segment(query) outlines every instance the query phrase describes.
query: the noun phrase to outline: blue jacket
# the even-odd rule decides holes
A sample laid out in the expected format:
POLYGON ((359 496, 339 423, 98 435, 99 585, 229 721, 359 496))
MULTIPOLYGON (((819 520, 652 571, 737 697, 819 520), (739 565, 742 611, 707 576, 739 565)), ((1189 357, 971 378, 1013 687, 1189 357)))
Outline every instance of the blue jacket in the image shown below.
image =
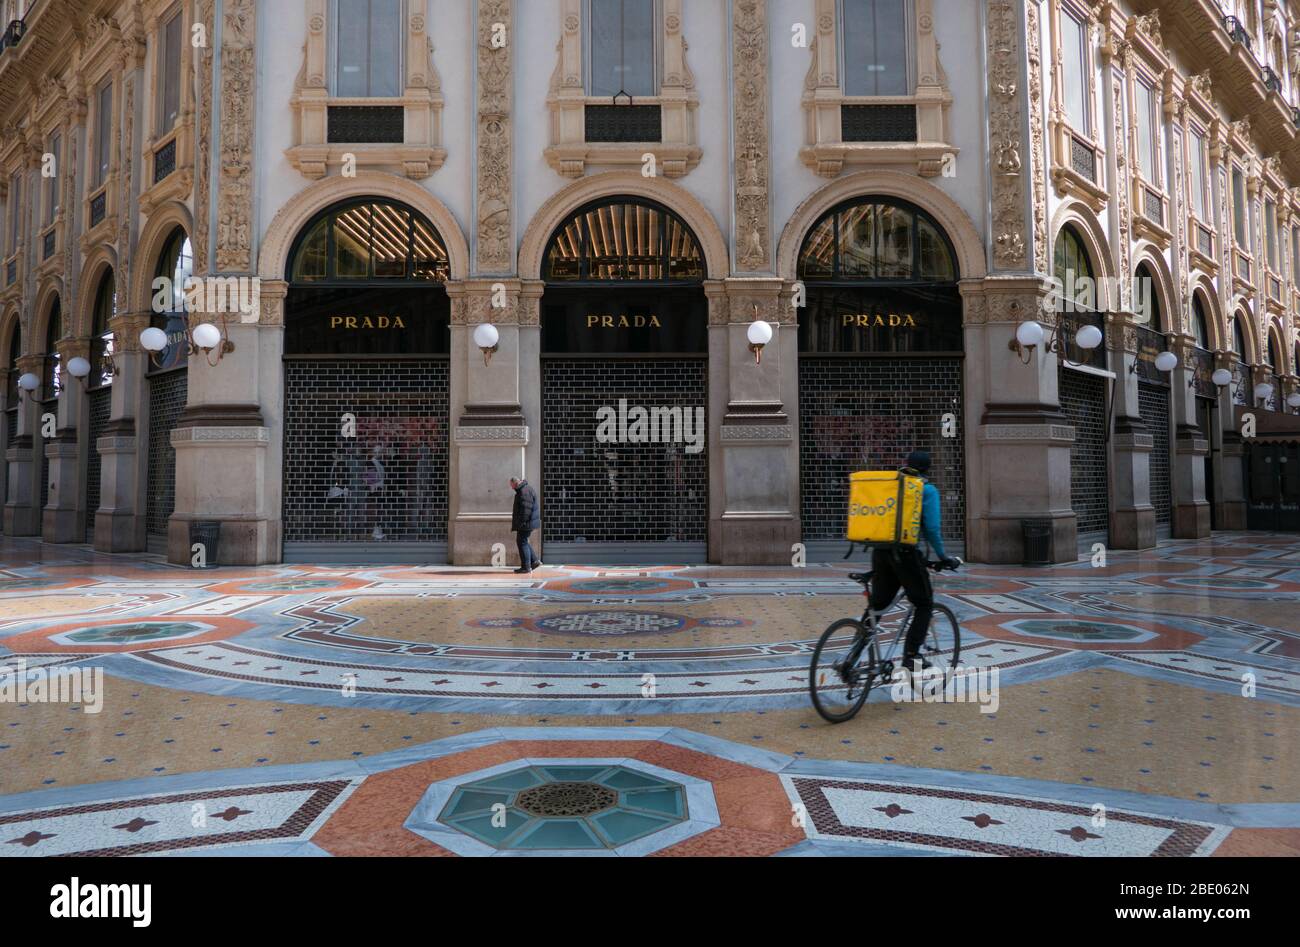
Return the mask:
POLYGON ((512 523, 511 530, 515 532, 537 530, 540 526, 540 513, 538 501, 535 491, 526 481, 520 481, 517 488, 512 511, 512 523))
POLYGON ((936 487, 927 480, 924 485, 923 493, 921 533, 939 559, 947 558, 941 535, 941 519, 940 496, 936 487))

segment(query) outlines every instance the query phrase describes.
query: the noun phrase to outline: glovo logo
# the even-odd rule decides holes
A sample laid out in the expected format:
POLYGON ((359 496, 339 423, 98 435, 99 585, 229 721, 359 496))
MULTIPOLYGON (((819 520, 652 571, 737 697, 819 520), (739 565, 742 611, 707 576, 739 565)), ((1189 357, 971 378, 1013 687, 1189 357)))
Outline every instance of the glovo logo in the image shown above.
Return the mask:
POLYGON ((850 504, 850 516, 882 516, 889 515, 893 511, 897 501, 895 497, 889 497, 883 506, 872 506, 856 502, 850 504))

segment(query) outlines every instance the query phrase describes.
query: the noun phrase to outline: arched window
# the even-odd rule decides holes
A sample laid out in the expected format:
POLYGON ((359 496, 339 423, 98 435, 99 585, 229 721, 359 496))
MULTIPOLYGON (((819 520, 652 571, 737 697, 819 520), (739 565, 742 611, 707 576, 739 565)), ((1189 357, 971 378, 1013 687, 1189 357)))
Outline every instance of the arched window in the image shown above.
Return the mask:
POLYGON ((806 280, 833 280, 856 283, 871 283, 880 281, 955 282, 959 277, 955 253, 942 228, 925 212, 906 202, 859 199, 839 206, 826 213, 813 225, 804 241, 799 258, 799 278, 806 280))
POLYGON ((1239 315, 1233 319, 1232 326, 1232 351, 1243 361, 1249 364, 1246 354, 1243 331, 1241 324, 1241 316, 1239 315))
POLYGON ((63 337, 60 301, 56 297, 53 303, 47 320, 44 352, 43 389, 43 400, 51 400, 57 398, 62 389, 62 372, 61 357, 58 352, 56 343, 63 337))
POLYGON ((1201 298, 1200 293, 1193 293, 1193 317, 1192 321, 1196 347, 1209 351, 1210 345, 1208 327, 1208 321, 1201 298))
POLYGON ((295 283, 323 284, 368 281, 397 281, 445 282, 449 277, 449 263, 445 242, 425 217, 402 203, 378 201, 367 198, 335 205, 307 225, 291 251, 289 268, 290 280, 295 283))
POLYGON ((1157 289, 1158 285, 1153 272, 1148 264, 1141 263, 1135 273, 1139 283, 1134 294, 1137 321, 1154 331, 1165 332, 1163 316, 1157 289))
POLYGON ((113 375, 109 369, 113 352, 113 334, 110 328, 111 320, 116 314, 115 280, 112 270, 107 270, 102 277, 96 294, 92 316, 91 346, 90 351, 91 371, 88 381, 89 387, 94 388, 111 384, 113 375))
POLYGON ((548 282, 595 282, 612 281, 669 282, 702 280, 705 274, 703 251, 693 232, 677 215, 655 203, 628 197, 620 197, 585 205, 555 231, 545 255, 542 276, 548 282))
POLYGON ((1270 332, 1268 337, 1267 350, 1267 364, 1276 374, 1279 368, 1278 351, 1275 334, 1270 332))
POLYGON ((1054 254, 1054 275, 1063 288, 1063 298, 1074 303, 1076 308, 1097 310, 1102 302, 1096 298, 1094 274, 1091 259, 1078 232, 1071 226, 1067 225, 1061 229, 1056 242, 1054 254))
POLYGON ((158 355, 156 365, 151 362, 151 371, 162 371, 184 366, 188 356, 186 329, 187 320, 185 311, 186 289, 193 272, 192 249, 190 239, 183 228, 178 226, 169 235, 155 267, 153 287, 157 287, 152 303, 151 325, 163 330, 168 335, 168 346, 158 355), (158 279, 166 279, 166 284, 158 284, 158 279))

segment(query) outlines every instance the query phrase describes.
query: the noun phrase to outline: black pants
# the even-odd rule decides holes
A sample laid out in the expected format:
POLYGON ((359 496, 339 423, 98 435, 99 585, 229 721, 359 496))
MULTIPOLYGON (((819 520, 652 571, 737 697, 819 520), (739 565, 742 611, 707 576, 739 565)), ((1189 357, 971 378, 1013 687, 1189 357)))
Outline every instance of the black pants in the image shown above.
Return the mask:
POLYGON ((915 547, 888 548, 878 547, 873 550, 872 557, 873 574, 870 601, 870 608, 881 612, 890 605, 901 586, 915 610, 904 645, 904 660, 909 661, 920 651, 930 624, 933 604, 933 593, 928 570, 920 550, 915 547))
POLYGON ((534 569, 540 561, 530 545, 529 540, 532 530, 521 530, 516 532, 521 568, 534 569))

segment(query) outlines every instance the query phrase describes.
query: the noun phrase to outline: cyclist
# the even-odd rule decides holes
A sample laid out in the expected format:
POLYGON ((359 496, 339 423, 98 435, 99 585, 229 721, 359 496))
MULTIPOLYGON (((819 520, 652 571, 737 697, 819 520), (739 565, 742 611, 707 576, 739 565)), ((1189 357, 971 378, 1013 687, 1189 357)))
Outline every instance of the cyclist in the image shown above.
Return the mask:
MULTIPOLYGON (((891 605, 901 586, 915 609, 912 622, 905 641, 902 665, 907 671, 931 666, 918 654, 927 634, 933 607, 933 593, 924 555, 919 546, 876 547, 872 554, 873 575, 869 607, 878 615, 891 605)), ((941 535, 940 497, 937 488, 926 478, 923 489, 921 534, 946 568, 955 569, 960 561, 947 557, 941 535)), ((928 451, 913 450, 901 472, 907 475, 924 477, 932 465, 928 451)))

